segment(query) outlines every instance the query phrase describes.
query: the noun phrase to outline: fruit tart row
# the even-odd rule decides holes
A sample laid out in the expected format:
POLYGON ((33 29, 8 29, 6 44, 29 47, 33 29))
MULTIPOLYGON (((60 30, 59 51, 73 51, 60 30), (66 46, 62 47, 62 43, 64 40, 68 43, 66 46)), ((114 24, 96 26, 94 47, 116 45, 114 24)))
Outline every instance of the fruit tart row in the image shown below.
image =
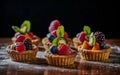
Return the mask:
MULTIPOLYGON (((111 50, 111 47, 106 44, 105 41, 105 36, 102 32, 98 31, 94 32, 91 32, 91 28, 90 27, 86 25, 83 27, 83 31, 82 31, 76 35, 76 37, 72 39, 69 38, 68 34, 65 30, 63 25, 61 24, 59 20, 53 20, 48 28, 49 33, 47 34, 45 38, 41 39, 43 40, 41 41, 45 49, 45 56, 48 63, 48 64, 52 65, 63 66, 68 66, 74 64, 74 61, 76 57, 77 53, 79 53, 81 59, 90 60, 101 61, 106 60, 110 57, 109 56, 111 50), (77 52, 70 48, 73 42, 74 47, 79 51, 77 52)), ((30 21, 26 20, 22 23, 22 24, 20 28, 16 26, 12 26, 13 30, 16 32, 13 38, 12 37, 13 44, 8 46, 7 49, 7 51, 11 59, 15 61, 24 61, 35 60, 36 54, 38 50, 38 46, 40 42, 40 38, 32 33, 31 31, 30 33, 30 28, 31 26, 30 21)))

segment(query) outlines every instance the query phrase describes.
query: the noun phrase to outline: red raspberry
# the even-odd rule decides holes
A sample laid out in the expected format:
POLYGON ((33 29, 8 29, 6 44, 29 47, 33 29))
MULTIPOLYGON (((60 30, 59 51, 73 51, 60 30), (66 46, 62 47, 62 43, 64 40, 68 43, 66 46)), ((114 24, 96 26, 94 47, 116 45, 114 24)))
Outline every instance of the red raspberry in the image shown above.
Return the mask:
POLYGON ((23 42, 16 42, 16 49, 15 47, 16 51, 17 51, 21 52, 26 50, 26 47, 23 42))
POLYGON ((58 26, 60 26, 60 24, 59 20, 54 20, 50 23, 49 30, 48 28, 49 32, 52 32, 53 30, 57 30, 58 26))
POLYGON ((21 34, 22 33, 16 32, 18 33, 15 33, 14 37, 17 38, 17 36, 21 34))
POLYGON ((66 45, 62 43, 57 47, 57 52, 56 50, 57 54, 62 55, 70 55, 71 53, 71 52, 70 48, 66 45))
POLYGON ((58 36, 56 34, 56 30, 54 30, 50 33, 55 37, 58 36))
POLYGON ((14 42, 23 42, 25 38, 25 36, 21 34, 16 37, 16 41, 14 42))
POLYGON ((67 32, 64 32, 64 38, 68 38, 69 37, 67 32))
POLYGON ((86 33, 82 31, 79 36, 78 39, 82 42, 84 42, 86 33))

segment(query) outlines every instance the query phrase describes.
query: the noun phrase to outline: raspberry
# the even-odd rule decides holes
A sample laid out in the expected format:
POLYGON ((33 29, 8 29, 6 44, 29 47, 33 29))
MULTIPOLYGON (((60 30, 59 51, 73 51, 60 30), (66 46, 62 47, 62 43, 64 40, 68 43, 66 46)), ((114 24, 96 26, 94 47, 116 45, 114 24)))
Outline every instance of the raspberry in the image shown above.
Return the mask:
POLYGON ((23 42, 25 38, 25 36, 21 34, 20 34, 16 37, 16 41, 14 42, 23 42))
POLYGON ((57 35, 56 34, 56 30, 54 30, 51 32, 52 36, 53 34, 55 38, 57 35))
POLYGON ((78 38, 81 42, 84 42, 86 33, 82 31, 81 33, 80 31, 80 34, 78 38))
POLYGON ((67 32, 64 32, 64 38, 68 38, 69 37, 67 32))
POLYGON ((16 42, 15 46, 16 45, 15 49, 17 49, 15 50, 21 52, 26 50, 26 47, 23 42, 16 42))
POLYGON ((50 23, 49 30, 48 28, 49 32, 52 32, 53 30, 57 30, 58 26, 60 26, 60 24, 59 20, 54 20, 50 23))
POLYGON ((96 41, 99 43, 101 43, 105 41, 105 36, 102 32, 98 31, 96 32, 94 33, 96 34, 94 34, 96 38, 96 41))
POLYGON ((57 47, 57 52, 56 50, 57 54, 62 55, 67 55, 71 54, 71 52, 70 48, 66 45, 62 43, 57 47))
POLYGON ((22 33, 18 32, 16 33, 15 33, 14 37, 17 38, 17 36, 18 36, 22 33))
POLYGON ((30 39, 26 38, 23 42, 25 44, 26 48, 26 50, 32 50, 32 43, 30 39))

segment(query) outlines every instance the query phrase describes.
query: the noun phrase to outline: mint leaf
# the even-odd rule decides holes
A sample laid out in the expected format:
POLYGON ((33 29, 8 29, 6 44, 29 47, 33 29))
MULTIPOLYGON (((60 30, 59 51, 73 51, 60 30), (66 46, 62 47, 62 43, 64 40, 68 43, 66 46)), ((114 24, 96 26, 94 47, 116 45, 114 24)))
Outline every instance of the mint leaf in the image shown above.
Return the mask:
POLYGON ((12 26, 12 29, 16 32, 20 32, 21 34, 20 28, 17 26, 12 26))
POLYGON ((83 31, 86 32, 88 34, 92 33, 91 32, 91 28, 89 26, 85 25, 84 24, 83 31))
POLYGON ((31 24, 29 20, 26 20, 22 23, 21 28, 21 32, 23 33, 30 32, 31 26, 31 24))
POLYGON ((62 25, 58 27, 57 32, 57 37, 64 37, 64 26, 62 25))

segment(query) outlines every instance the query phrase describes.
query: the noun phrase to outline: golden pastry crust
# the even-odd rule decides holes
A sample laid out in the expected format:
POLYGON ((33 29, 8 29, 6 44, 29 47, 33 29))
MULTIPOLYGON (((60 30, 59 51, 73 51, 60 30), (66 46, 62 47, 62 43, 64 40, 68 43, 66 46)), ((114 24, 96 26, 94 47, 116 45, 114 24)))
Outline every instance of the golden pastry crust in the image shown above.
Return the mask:
POLYGON ((81 42, 75 37, 73 39, 73 44, 75 49, 78 49, 78 45, 79 46, 83 43, 81 42))
POLYGON ((33 44, 37 45, 37 47, 40 43, 40 39, 41 40, 38 36, 34 35, 33 39, 31 40, 33 44))
POLYGON ((69 55, 60 55, 54 54, 50 54, 47 52, 46 51, 45 56, 47 61, 49 65, 62 66, 69 66, 74 64, 74 61, 76 57, 76 52, 73 52, 69 55))
POLYGON ((79 46, 78 48, 80 55, 81 59, 88 60, 102 61, 104 61, 108 59, 111 51, 111 47, 109 46, 108 45, 106 49, 98 50, 91 50, 83 49, 81 46, 83 45, 79 46))
POLYGON ((49 47, 52 45, 51 41, 50 43, 47 37, 44 37, 42 40, 43 48, 44 46, 45 51, 49 51, 49 47))
POLYGON ((35 60, 36 55, 38 51, 38 47, 35 45, 33 45, 33 50, 29 50, 21 52, 19 52, 13 49, 13 44, 11 45, 9 45, 6 49, 9 56, 11 60, 15 61, 19 61, 24 62, 31 61, 35 60))

